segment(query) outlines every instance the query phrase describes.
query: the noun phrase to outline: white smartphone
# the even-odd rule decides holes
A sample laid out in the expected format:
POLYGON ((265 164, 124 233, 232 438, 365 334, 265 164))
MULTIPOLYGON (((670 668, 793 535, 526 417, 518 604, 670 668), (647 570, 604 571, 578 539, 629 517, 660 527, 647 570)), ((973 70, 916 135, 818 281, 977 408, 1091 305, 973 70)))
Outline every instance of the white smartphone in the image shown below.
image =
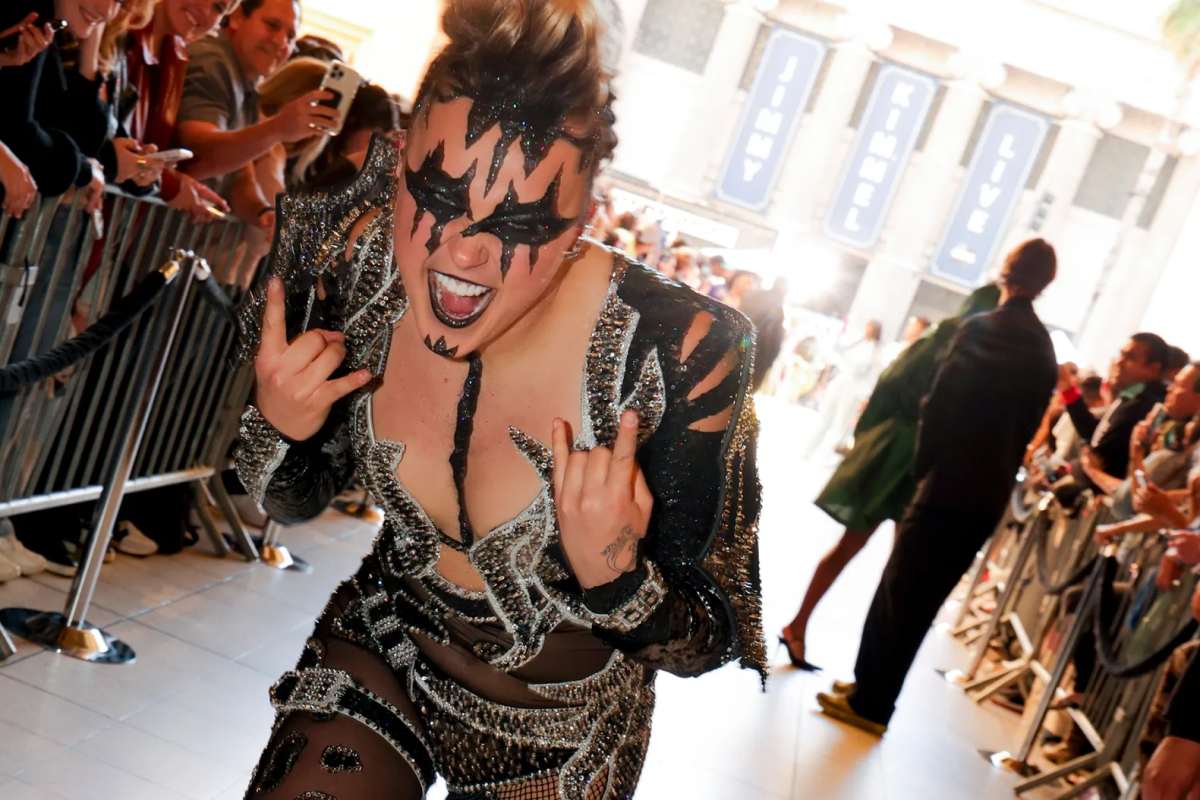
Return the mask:
POLYGON ((1136 482, 1141 489, 1147 489, 1148 485, 1144 471, 1140 469, 1134 470, 1134 477, 1136 482))
POLYGON ((194 155, 192 151, 181 148, 145 154, 141 157, 148 161, 160 161, 170 163, 176 163, 192 159, 194 155))
POLYGON ((334 135, 341 132, 346 116, 362 82, 361 76, 350 66, 341 62, 335 61, 330 63, 320 87, 324 91, 329 92, 334 96, 330 99, 323 101, 319 104, 338 110, 340 115, 334 135))

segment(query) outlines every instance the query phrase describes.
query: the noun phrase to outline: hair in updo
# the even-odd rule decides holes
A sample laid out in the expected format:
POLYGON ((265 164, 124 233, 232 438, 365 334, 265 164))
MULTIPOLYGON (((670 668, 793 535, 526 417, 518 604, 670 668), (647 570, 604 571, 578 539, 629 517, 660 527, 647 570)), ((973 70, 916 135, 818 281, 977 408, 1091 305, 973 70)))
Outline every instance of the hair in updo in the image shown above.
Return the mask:
POLYGON ((563 128, 584 150, 585 161, 594 167, 611 156, 616 144, 609 72, 604 64, 601 41, 607 25, 591 0, 449 0, 441 22, 449 43, 428 68, 418 95, 417 111, 426 110, 431 103, 457 96, 515 107, 532 128, 563 128))

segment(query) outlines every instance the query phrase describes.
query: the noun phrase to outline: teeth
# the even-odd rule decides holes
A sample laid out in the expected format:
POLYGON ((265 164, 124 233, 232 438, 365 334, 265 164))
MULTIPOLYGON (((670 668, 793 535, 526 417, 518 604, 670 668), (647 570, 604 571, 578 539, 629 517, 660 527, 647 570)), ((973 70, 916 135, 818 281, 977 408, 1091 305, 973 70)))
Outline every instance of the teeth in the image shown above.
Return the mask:
POLYGON ((435 272, 435 276, 439 286, 445 290, 462 297, 477 297, 485 294, 491 290, 486 287, 458 280, 444 274, 435 272))

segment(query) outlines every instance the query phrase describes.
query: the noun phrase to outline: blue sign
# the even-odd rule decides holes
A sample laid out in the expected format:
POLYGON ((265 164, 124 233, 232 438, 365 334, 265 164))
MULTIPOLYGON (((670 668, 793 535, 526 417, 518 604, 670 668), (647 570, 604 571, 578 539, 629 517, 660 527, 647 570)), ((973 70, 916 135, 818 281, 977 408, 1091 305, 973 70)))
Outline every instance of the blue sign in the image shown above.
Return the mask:
POLYGON ((930 267, 932 274, 971 288, 979 287, 984 282, 996 248, 1007 232, 1009 223, 1042 147, 1049 125, 1045 117, 1011 105, 996 102, 990 111, 956 200, 953 212, 930 267))
POLYGON ((926 119, 937 89, 937 81, 928 75, 887 63, 880 69, 857 132, 856 139, 823 224, 826 236, 862 250, 872 250, 876 244, 903 174, 926 119))
POLYGON ((768 40, 734 138, 731 151, 715 190, 716 198, 759 213, 766 209, 828 49, 823 41, 777 26, 768 40))

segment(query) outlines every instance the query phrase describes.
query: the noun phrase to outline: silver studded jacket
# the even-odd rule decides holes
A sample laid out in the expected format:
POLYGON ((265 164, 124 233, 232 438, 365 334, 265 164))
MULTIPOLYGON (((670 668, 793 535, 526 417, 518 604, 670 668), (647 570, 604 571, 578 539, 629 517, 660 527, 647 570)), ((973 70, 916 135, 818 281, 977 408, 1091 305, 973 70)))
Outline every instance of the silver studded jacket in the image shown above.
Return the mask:
MULTIPOLYGON (((465 552, 484 580, 486 591, 470 592, 447 582, 435 569, 442 544, 436 527, 396 477, 404 444, 376 439, 369 420, 373 383, 336 405, 323 429, 309 441, 288 442, 252 407, 246 412, 237 457, 238 472, 249 492, 281 523, 296 523, 319 515, 355 473, 385 508, 385 522, 369 560, 380 573, 399 628, 439 642, 452 642, 456 625, 492 626, 502 634, 470 645, 474 654, 498 671, 520 674, 558 630, 584 628, 613 649, 613 660, 594 677, 559 685, 565 702, 583 689, 608 695, 607 708, 631 691, 652 706, 652 692, 640 692, 658 668, 682 675, 698 675, 736 658, 765 677, 757 548, 760 490, 755 467, 756 421, 748 388, 753 367, 753 328, 740 314, 615 253, 612 282, 592 334, 585 370, 583 424, 576 448, 612 445, 623 409, 637 409, 642 422, 638 460, 656 501, 639 568, 608 585, 584 592, 573 579, 560 546, 552 489, 552 457, 547 446, 513 428, 512 443, 542 476, 543 491, 521 515, 478 539, 465 552), (685 350, 685 336, 698 316, 708 315, 707 331, 685 350)), ((390 246, 396 150, 376 143, 360 178, 340 191, 287 198, 281 207, 283 223, 270 271, 285 279, 289 335, 319 326, 345 332, 348 372, 365 367, 383 375, 392 328, 407 307, 390 246), (373 208, 381 211, 357 240, 353 258, 343 261, 349 230, 373 208), (326 274, 325 299, 318 299, 316 280, 326 274)), ((583 786, 605 764, 612 768, 615 751, 583 758, 603 713, 575 744, 583 749, 572 759, 583 786)), ((261 311, 261 300, 243 309, 244 357, 253 357, 261 311)), ((415 654, 407 637, 381 648, 395 667, 411 666, 415 654)), ((452 786, 470 786, 472 781, 450 768, 452 786)), ((648 733, 648 707, 637 712, 648 733)), ((620 717, 628 730, 634 724, 628 712, 620 717)), ((555 695, 541 683, 539 693, 555 695)))

